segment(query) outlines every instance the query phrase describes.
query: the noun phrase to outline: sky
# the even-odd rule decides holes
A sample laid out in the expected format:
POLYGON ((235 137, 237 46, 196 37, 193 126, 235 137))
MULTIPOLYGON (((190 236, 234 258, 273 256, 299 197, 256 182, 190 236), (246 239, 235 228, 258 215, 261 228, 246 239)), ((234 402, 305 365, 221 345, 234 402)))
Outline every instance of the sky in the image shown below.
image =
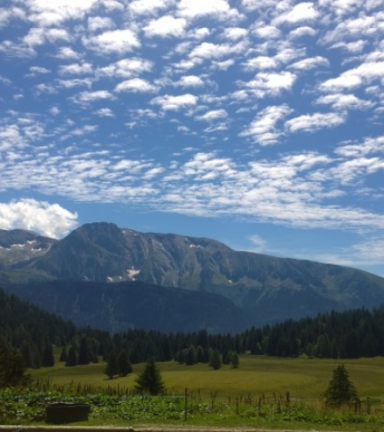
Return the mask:
POLYGON ((24 228, 59 239, 84 223, 105 221, 142 232, 161 232, 216 239, 238 250, 352 266, 384 276, 384 0, 177 0, 1 0, 0 5, 0 229, 24 228))

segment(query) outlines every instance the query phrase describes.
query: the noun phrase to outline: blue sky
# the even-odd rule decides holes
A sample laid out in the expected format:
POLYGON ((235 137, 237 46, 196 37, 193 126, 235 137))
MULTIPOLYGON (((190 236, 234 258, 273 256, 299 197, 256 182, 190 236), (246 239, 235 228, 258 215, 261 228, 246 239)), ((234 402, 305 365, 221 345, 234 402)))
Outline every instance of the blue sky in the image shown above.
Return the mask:
POLYGON ((24 228, 60 238, 80 224, 105 220, 139 231, 166 232, 214 238, 240 250, 354 266, 384 276, 384 2, 380 0, 321 0, 314 2, 286 0, 2 0, 0 12, 0 229, 24 228))

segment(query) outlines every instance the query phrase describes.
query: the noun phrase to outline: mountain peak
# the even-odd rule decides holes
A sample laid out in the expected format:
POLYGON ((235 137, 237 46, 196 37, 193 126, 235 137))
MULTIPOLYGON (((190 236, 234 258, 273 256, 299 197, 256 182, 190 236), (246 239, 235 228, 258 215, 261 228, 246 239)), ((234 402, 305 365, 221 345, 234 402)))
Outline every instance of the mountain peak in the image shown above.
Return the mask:
POLYGON ((235 251, 223 244, 210 239, 168 234, 142 233, 126 229, 121 229, 112 223, 100 222, 83 225, 53 245, 44 255, 28 260, 20 261, 13 266, 14 271, 22 270, 47 275, 52 278, 100 282, 139 281, 165 287, 175 287, 183 290, 208 292, 222 296, 238 307, 267 311, 272 321, 281 318, 307 315, 334 308, 372 307, 384 301, 384 279, 355 269, 307 261, 272 257, 248 252, 235 251))

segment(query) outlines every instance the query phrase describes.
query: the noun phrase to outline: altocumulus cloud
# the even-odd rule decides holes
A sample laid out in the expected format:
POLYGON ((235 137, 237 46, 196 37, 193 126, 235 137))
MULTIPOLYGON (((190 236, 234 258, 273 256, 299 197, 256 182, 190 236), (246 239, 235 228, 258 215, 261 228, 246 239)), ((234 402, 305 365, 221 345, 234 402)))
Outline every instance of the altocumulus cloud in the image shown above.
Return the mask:
POLYGON ((16 228, 30 230, 49 237, 58 238, 62 237, 72 230, 77 226, 77 214, 70 212, 57 204, 51 204, 47 202, 30 199, 22 199, 19 201, 12 201, 8 203, 0 203, 0 229, 10 230, 16 228))

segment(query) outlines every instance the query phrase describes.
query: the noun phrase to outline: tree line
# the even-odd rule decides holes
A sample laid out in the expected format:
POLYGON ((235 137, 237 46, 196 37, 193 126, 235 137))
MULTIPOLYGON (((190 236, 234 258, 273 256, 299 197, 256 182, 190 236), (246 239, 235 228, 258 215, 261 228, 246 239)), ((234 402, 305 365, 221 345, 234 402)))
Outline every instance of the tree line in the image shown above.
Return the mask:
POLYGON ((113 352, 117 359, 124 353, 130 365, 153 359, 160 361, 176 360, 181 364, 189 365, 201 362, 211 365, 213 353, 218 354, 222 363, 238 367, 238 355, 246 353, 257 355, 282 356, 297 356, 302 355, 338 359, 363 357, 384 356, 384 306, 372 310, 360 309, 341 312, 331 312, 320 314, 315 317, 292 320, 259 328, 253 327, 237 334, 210 334, 205 329, 188 333, 164 333, 154 330, 133 329, 111 335, 105 331, 89 328, 78 328, 71 322, 44 311, 33 305, 5 292, 0 289, 0 362, 15 363, 15 368, 21 358, 25 367, 32 368, 47 367, 54 365, 53 346, 63 347, 60 358, 69 367, 99 361, 99 357, 107 362, 113 352))

